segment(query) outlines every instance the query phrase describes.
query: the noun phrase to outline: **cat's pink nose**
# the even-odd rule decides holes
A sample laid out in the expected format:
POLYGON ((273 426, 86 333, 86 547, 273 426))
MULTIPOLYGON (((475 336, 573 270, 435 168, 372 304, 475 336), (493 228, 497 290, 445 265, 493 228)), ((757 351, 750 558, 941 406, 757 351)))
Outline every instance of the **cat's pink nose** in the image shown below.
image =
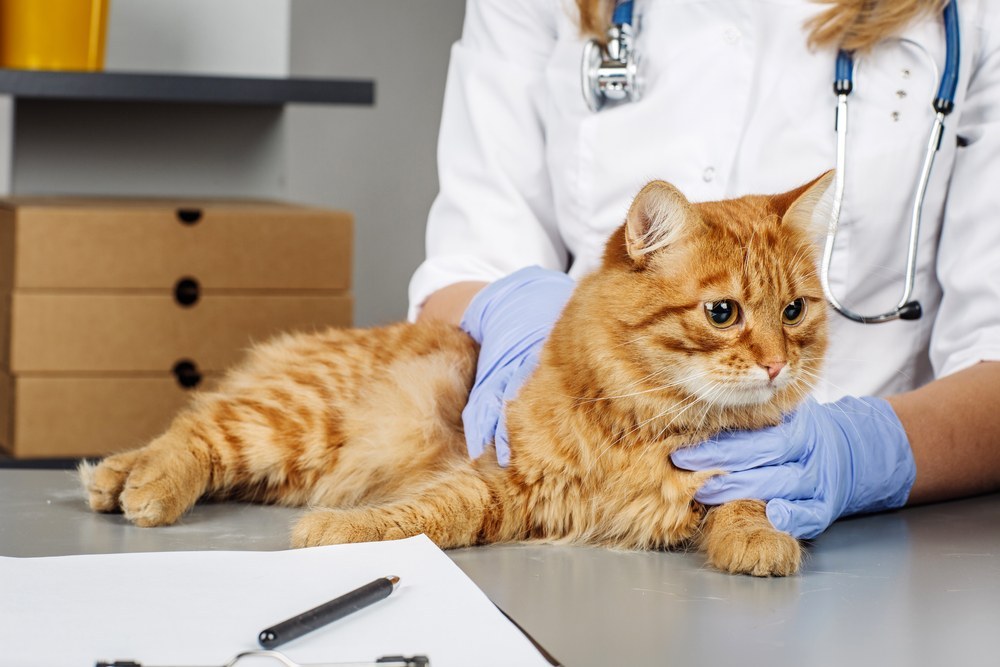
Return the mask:
POLYGON ((770 380, 773 381, 785 366, 787 362, 783 361, 769 361, 760 364, 767 372, 770 380))

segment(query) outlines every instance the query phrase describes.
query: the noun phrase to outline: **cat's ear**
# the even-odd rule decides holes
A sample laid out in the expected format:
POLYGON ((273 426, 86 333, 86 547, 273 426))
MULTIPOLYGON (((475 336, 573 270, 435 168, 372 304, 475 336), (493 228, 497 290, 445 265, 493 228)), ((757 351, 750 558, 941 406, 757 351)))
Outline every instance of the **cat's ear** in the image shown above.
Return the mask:
POLYGON ((650 253, 676 243, 682 236, 688 216, 692 214, 691 203, 672 185, 663 181, 654 181, 647 184, 635 197, 626 218, 625 229, 625 239, 628 256, 638 265, 643 265, 650 253))
POLYGON ((782 217, 782 224, 794 226, 802 230, 810 238, 822 236, 825 232, 832 208, 835 171, 829 170, 810 182, 796 189, 773 198, 774 206, 782 217))

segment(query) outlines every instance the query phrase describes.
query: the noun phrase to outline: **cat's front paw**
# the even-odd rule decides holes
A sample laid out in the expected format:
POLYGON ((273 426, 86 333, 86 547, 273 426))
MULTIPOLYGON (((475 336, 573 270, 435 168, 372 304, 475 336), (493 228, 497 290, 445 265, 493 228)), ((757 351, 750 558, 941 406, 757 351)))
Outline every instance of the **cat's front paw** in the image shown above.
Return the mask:
POLYGON ((119 499, 120 506, 126 518, 138 527, 150 527, 170 525, 176 522, 196 500, 199 494, 190 494, 185 492, 183 485, 163 471, 152 467, 135 470, 129 477, 119 499))
POLYGON ((723 543, 706 550, 709 562, 715 568, 734 574, 747 574, 755 576, 788 576, 798 572, 801 564, 802 549, 798 542, 791 536, 770 527, 731 533, 723 543))
POLYGON ((161 451, 148 448, 110 456, 96 465, 83 463, 79 469, 80 478, 87 493, 89 506, 95 511, 106 512, 122 511, 129 521, 138 526, 147 527, 174 524, 202 493, 199 475, 187 456, 168 450, 161 451))
POLYGON ((291 538, 291 546, 296 548, 315 546, 388 540, 409 537, 397 525, 388 525, 371 511, 352 509, 317 509, 309 512, 299 520, 293 528, 291 538))
POLYGON ((119 498, 126 480, 134 462, 137 452, 128 452, 108 457, 96 465, 85 461, 78 466, 78 474, 82 485, 87 495, 88 503, 91 509, 98 512, 113 512, 120 511, 119 498))
POLYGON ((725 572, 758 576, 787 576, 797 573, 801 566, 802 548, 798 541, 789 534, 776 530, 766 518, 764 502, 745 500, 730 503, 714 508, 706 518, 701 544, 712 566, 725 572))

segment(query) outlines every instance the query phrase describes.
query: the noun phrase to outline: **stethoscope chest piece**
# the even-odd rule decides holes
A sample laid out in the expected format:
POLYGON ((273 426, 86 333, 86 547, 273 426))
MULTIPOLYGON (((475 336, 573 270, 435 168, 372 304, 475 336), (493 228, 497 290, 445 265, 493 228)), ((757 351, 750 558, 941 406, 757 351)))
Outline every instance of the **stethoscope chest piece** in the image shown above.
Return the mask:
POLYGON ((596 112, 603 108, 607 102, 638 101, 641 95, 641 88, 638 76, 638 57, 633 45, 632 0, 618 0, 612 24, 608 27, 605 45, 596 40, 592 39, 585 44, 581 66, 581 82, 584 99, 590 111, 596 112))
POLYGON ((603 60, 603 50, 600 44, 592 38, 585 43, 581 67, 581 81, 583 94, 586 105, 593 112, 599 111, 604 106, 605 98, 601 85, 599 69, 603 60))

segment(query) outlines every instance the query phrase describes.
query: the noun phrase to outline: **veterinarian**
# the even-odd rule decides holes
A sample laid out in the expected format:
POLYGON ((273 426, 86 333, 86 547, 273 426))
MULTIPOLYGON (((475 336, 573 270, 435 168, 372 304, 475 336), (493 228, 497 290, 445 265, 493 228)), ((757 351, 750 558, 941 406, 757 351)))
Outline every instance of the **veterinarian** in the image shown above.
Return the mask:
POLYGON ((1000 114, 1000 5, 983 0, 955 0, 960 48, 946 39, 944 4, 936 0, 878 0, 669 2, 665 0, 469 0, 462 39, 453 47, 440 134, 440 192, 429 214, 426 258, 410 284, 411 319, 442 318, 462 325, 482 346, 475 385, 464 415, 469 452, 475 458, 495 439, 500 463, 509 459, 503 408, 537 363, 539 350, 578 278, 598 266, 606 238, 623 220, 632 196, 651 178, 667 179, 693 202, 790 190, 835 166, 839 156, 833 113, 850 87, 850 128, 840 154, 844 195, 828 275, 828 294, 856 314, 891 311, 906 283, 908 247, 917 193, 921 228, 913 257, 912 300, 919 300, 922 317, 864 324, 830 310, 831 343, 823 377, 810 400, 778 427, 726 436, 673 454, 674 465, 688 469, 724 469, 732 474, 712 478, 695 497, 709 505, 747 497, 767 500, 767 516, 776 527, 800 538, 814 537, 839 517, 1000 489, 1000 114), (937 100, 949 69, 956 72, 953 100, 937 100), (939 150, 927 133, 943 118, 939 150), (625 30, 616 21, 625 8, 632 14, 625 30), (609 46, 588 44, 589 38, 607 36, 609 46), (926 154, 933 153, 933 168, 924 175, 926 154))

